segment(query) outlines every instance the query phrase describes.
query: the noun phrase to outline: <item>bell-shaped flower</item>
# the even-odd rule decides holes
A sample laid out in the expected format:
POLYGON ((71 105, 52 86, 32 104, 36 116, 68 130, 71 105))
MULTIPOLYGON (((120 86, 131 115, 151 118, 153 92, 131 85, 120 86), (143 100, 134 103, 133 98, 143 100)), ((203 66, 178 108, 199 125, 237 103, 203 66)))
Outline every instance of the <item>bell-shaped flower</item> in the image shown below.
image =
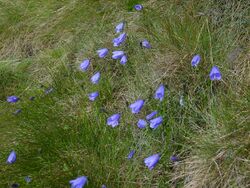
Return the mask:
POLYGON ((21 99, 19 97, 15 96, 10 96, 8 97, 7 98, 7 102, 11 103, 15 103, 19 101, 21 99))
POLYGON ((98 96, 99 96, 99 92, 97 91, 95 92, 93 92, 89 94, 88 93, 88 97, 90 101, 95 101, 98 96))
POLYGON ((173 155, 170 157, 170 161, 175 162, 179 161, 179 159, 176 155, 173 155))
POLYGON ((101 76, 100 72, 98 72, 94 74, 91 78, 91 82, 94 84, 98 84, 99 81, 101 76))
POLYGON ((143 40, 141 43, 141 45, 142 47, 150 49, 151 47, 150 43, 146 40, 143 40))
POLYGON ((29 176, 27 176, 23 179, 28 183, 30 183, 32 180, 33 179, 29 176))
POLYGON ((120 46, 126 39, 126 35, 127 37, 126 33, 123 33, 119 35, 119 37, 113 39, 113 46, 116 47, 120 46))
POLYGON ((192 59, 191 64, 193 67, 197 67, 197 66, 200 62, 201 58, 200 55, 195 55, 192 59))
POLYGON ((6 162, 9 164, 11 164, 15 162, 16 160, 16 155, 15 151, 11 151, 11 152, 8 157, 6 162))
POLYGON ((214 80, 221 80, 222 78, 222 76, 218 67, 217 66, 213 66, 211 70, 209 75, 211 80, 213 81, 214 80))
POLYGON ((126 23, 122 22, 118 24, 115 28, 115 32, 118 33, 123 31, 125 24, 126 23))
POLYGON ((127 56, 125 55, 123 55, 120 61, 120 64, 125 65, 127 62, 127 56))
POLYGON ((148 120, 148 121, 152 119, 157 113, 157 111, 154 111, 152 112, 146 116, 146 120, 148 120))
POLYGON ((113 54, 112 57, 114 59, 119 59, 123 57, 124 55, 124 51, 113 51, 112 54, 113 54))
POLYGON ((108 54, 109 50, 107 48, 104 48, 97 50, 98 56, 101 58, 107 57, 105 56, 108 54))
POLYGON ((106 185, 102 185, 102 187, 100 188, 107 188, 106 185))
POLYGON ((145 128, 146 128, 147 122, 145 120, 141 119, 139 119, 137 123, 138 128, 142 129, 145 128))
POLYGON ((163 120, 162 116, 160 116, 151 120, 150 121, 150 126, 152 129, 156 129, 161 123, 162 125, 163 120))
POLYGON ((80 177, 79 177, 73 180, 70 180, 69 183, 71 184, 71 188, 83 188, 87 182, 87 177, 86 176, 82 176, 80 177))
POLYGON ((129 153, 127 158, 130 159, 134 156, 135 152, 135 150, 131 150, 130 153, 129 153))
POLYGON ((80 65, 80 69, 85 72, 86 70, 87 72, 87 68, 88 69, 90 64, 90 60, 88 59, 87 59, 83 60, 83 61, 80 65))
POLYGON ((165 89, 164 85, 160 85, 158 89, 157 89, 155 93, 154 98, 160 100, 161 102, 164 98, 165 89))
POLYGON ((141 11, 143 8, 144 7, 140 4, 138 4, 134 6, 134 9, 138 11, 141 11))
POLYGON ((145 165, 150 169, 148 170, 152 170, 156 165, 159 161, 160 159, 160 154, 155 154, 149 157, 144 159, 144 161, 145 165))
POLYGON ((114 114, 108 118, 107 121, 107 125, 111 126, 113 128, 119 125, 120 118, 120 114, 114 114))
POLYGON ((139 99, 138 101, 137 99, 137 101, 133 103, 129 106, 133 114, 139 113, 141 109, 144 105, 144 100, 139 99))

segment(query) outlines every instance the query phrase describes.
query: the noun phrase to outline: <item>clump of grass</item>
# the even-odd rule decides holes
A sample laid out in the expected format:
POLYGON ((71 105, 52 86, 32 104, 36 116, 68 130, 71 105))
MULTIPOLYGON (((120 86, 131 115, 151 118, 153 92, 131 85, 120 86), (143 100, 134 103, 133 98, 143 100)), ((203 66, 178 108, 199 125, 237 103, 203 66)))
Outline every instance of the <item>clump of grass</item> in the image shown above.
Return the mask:
POLYGON ((16 163, 10 166, 2 164, 0 185, 5 188, 16 182, 25 187, 65 187, 71 179, 84 174, 90 179, 87 187, 100 187, 103 183, 110 187, 246 187, 249 183, 247 178, 249 170, 248 107, 249 90, 247 86, 249 81, 249 68, 246 42, 248 32, 246 26, 247 5, 245 1, 203 2, 190 0, 183 2, 167 1, 139 1, 105 2, 88 0, 83 2, 76 0, 63 2, 51 1, 41 3, 20 1, 18 6, 6 1, 2 2, 0 38, 2 42, 0 52, 2 60, 6 62, 21 62, 17 64, 9 63, 0 66, 1 87, 3 91, 0 96, 3 106, 0 112, 0 140, 3 145, 0 157, 0 161, 4 161, 10 150, 15 149, 18 155, 16 163), (114 49, 111 42, 114 35, 114 25, 125 20, 128 37, 126 44, 121 47, 128 55, 129 61, 125 67, 107 57, 105 60, 97 58, 96 50, 102 47, 108 47, 110 51, 114 49), (154 131, 148 129, 142 131, 137 129, 136 125, 138 118, 143 118, 154 109, 164 117, 164 124, 154 131), (143 163, 143 159, 154 153, 161 153, 161 161, 153 171, 148 171, 143 163), (127 106, 139 98, 146 99, 146 105, 138 116, 132 115, 127 106), (210 68, 214 65, 219 65, 224 79, 220 82, 211 82, 208 76, 210 68), (113 130, 106 125, 106 118, 115 113, 121 113, 121 124, 113 130), (154 90, 162 83, 166 86, 165 99, 161 104, 153 99, 154 90), (86 58, 91 58, 91 67, 85 74, 79 71, 79 63, 86 58), (200 54, 203 60, 196 69, 191 68, 190 61, 194 54, 200 54), (21 97, 21 101, 12 106, 4 102, 10 93, 21 97), (97 85, 93 85, 88 81, 95 71, 101 71, 101 82, 97 85), (87 94, 96 90, 100 91, 100 97, 93 103, 88 101, 87 94), (149 39, 153 49, 142 49, 139 44, 143 38, 149 39), (132 11, 132 5, 143 2, 144 10, 140 12, 132 11), (182 161, 173 164, 169 159, 175 153, 182 161), (132 160, 127 160, 127 155, 132 148, 137 152, 132 160), (20 107, 23 111, 17 116, 13 116, 11 112, 20 107), (25 183, 23 178, 28 175, 34 180, 29 184, 25 183), (47 95, 43 91, 51 86, 54 90, 47 95), (184 106, 179 105, 179 100, 182 95, 184 99, 184 106), (36 96, 34 101, 27 100, 31 96, 36 96))

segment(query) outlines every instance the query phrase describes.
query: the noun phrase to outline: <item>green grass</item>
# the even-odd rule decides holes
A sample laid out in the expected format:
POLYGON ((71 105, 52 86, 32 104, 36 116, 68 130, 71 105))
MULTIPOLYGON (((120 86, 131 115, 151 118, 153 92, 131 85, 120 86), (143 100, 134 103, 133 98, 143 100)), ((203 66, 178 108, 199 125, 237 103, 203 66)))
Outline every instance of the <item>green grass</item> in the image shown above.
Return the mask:
POLYGON ((178 1, 153 0, 143 1, 129 0, 111 1, 88 0, 40 1, 25 1, 11 2, 4 0, 0 2, 0 114, 0 187, 9 187, 14 183, 19 183, 21 187, 69 187, 69 181, 79 176, 88 176, 88 187, 98 188, 105 184, 109 187, 161 187, 248 187, 250 183, 248 178, 250 174, 249 153, 250 146, 249 137, 249 53, 247 16, 249 5, 248 1, 212 1, 206 2, 196 0, 178 1), (129 61, 125 67, 111 59, 111 51, 117 49, 112 46, 112 40, 115 36, 114 28, 120 21, 125 21, 128 37, 125 44, 120 48, 127 52, 129 61), (138 118, 143 118, 153 110, 157 110, 164 118, 164 123, 155 130, 150 129, 140 130, 136 127, 138 118), (161 153, 160 162, 151 172, 143 165, 143 159, 155 153, 161 153), (132 115, 127 106, 139 98, 146 99, 146 104, 138 115, 132 115), (210 82, 208 75, 212 65, 217 65, 222 73, 223 81, 210 82), (113 129, 106 125, 106 118, 115 113, 121 113, 121 124, 113 129), (162 82, 166 87, 165 100, 161 103, 153 99, 154 91, 162 82), (86 58, 91 58, 91 67, 85 74, 79 70, 79 63, 86 58), (4 164, 11 149, 17 152, 17 162, 11 165, 4 164), (96 50, 103 47, 111 49, 108 57, 104 59, 97 58, 96 50), (88 79, 97 71, 101 71, 101 79, 99 85, 92 85, 88 79), (194 54, 201 54, 202 60, 197 68, 192 68, 190 62, 194 54), (17 95, 22 99, 16 104, 7 104, 6 96, 17 95), (145 38, 150 41, 153 49, 142 49, 138 43, 145 38), (94 91, 99 91, 100 95, 97 101, 89 102, 87 94, 94 91), (170 163, 169 157, 174 154, 178 155, 182 161, 175 164, 170 163), (143 4, 144 10, 136 13, 132 7, 139 3, 143 4), (132 160, 127 160, 127 155, 132 148, 137 152, 132 160), (32 177, 32 182, 27 185, 23 178, 28 175, 32 177), (51 87, 55 90, 48 95, 44 95, 44 90, 51 87), (23 111, 15 117, 12 113, 19 108, 23 111), (184 106, 179 105, 180 96, 184 97, 184 106), (33 102, 28 99, 32 96, 36 97, 33 102))

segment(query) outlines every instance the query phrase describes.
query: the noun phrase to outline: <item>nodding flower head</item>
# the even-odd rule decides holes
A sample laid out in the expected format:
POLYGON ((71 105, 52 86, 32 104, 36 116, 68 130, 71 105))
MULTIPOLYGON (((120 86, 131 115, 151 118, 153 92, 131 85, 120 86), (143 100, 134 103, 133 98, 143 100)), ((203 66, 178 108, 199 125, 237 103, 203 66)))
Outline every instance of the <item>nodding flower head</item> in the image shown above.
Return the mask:
POLYGON ((126 64, 128 60, 127 61, 127 56, 125 55, 123 55, 120 61, 121 64, 124 65, 126 64))
POLYGON ((201 59, 200 55, 195 55, 192 60, 191 63, 192 66, 195 67, 199 64, 201 59))
POLYGON ((141 42, 141 46, 145 48, 150 49, 151 47, 150 43, 146 40, 144 40, 141 42))
POLYGON ((87 59, 83 60, 83 61, 80 65, 80 69, 84 72, 88 70, 86 69, 88 69, 90 64, 90 60, 88 59, 87 59))
POLYGON ((147 122, 145 120, 141 119, 139 119, 137 123, 138 128, 142 129, 145 128, 146 128, 147 122))
POLYGON ((144 7, 140 4, 138 4, 134 6, 134 9, 138 11, 141 11, 143 8, 144 7))
POLYGON ((161 102, 164 98, 165 89, 164 85, 160 85, 156 91, 155 94, 154 98, 160 100, 161 102))
POLYGON ((19 97, 15 96, 10 96, 8 97, 7 98, 7 102, 11 103, 15 103, 19 101, 21 99, 19 97))
POLYGON ((91 78, 91 82, 94 84, 98 84, 99 81, 101 76, 100 72, 98 72, 94 74, 91 78))
POLYGON ((113 46, 116 47, 120 46, 126 39, 126 35, 127 37, 126 33, 123 33, 119 35, 119 37, 113 39, 113 46))
POLYGON ((15 151, 11 151, 11 152, 8 157, 6 162, 9 164, 11 164, 15 162, 16 160, 16 155, 15 151))
POLYGON ((69 183, 71 184, 71 188, 83 188, 87 182, 87 177, 86 176, 82 176, 80 177, 79 177, 73 180, 70 180, 69 183))
POLYGON ((132 113, 134 114, 139 113, 141 109, 144 105, 144 100, 142 100, 140 99, 136 101, 129 106, 131 110, 132 113))
POLYGON ((156 165, 159 161, 160 159, 160 155, 159 154, 155 154, 149 157, 144 159, 144 161, 145 165, 150 169, 148 170, 152 170, 156 165))
POLYGON ((99 92, 97 91, 95 92, 93 92, 89 94, 88 93, 88 97, 90 101, 95 101, 98 96, 99 96, 99 92))
POLYGON ((104 48, 97 50, 98 56, 101 58, 107 57, 105 56, 108 54, 109 50, 107 48, 104 48))
POLYGON ((107 125, 111 126, 113 128, 119 125, 120 118, 120 114, 114 114, 108 118, 107 121, 107 125))
POLYGON ((115 28, 115 32, 118 33, 123 31, 125 24, 126 23, 122 22, 118 24, 115 28))
POLYGON ((221 80, 222 78, 222 76, 218 67, 217 66, 213 66, 211 70, 209 75, 211 80, 213 81, 214 80, 221 80))
POLYGON ((119 59, 123 57, 124 55, 124 51, 113 51, 112 54, 113 54, 112 57, 114 59, 119 59))
POLYGON ((163 120, 162 116, 160 116, 151 120, 150 121, 150 128, 155 129, 161 124, 162 124, 163 120))

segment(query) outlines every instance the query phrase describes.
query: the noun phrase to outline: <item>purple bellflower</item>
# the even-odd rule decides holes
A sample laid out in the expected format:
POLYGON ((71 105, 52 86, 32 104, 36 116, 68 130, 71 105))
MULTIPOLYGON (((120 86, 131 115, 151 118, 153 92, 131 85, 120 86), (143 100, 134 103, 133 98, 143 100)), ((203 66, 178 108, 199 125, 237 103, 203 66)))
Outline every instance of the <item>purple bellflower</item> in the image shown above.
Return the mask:
POLYGON ((154 111, 152 112, 146 116, 146 120, 148 120, 148 121, 152 119, 157 113, 157 111, 154 111))
POLYGON ((32 180, 32 178, 28 176, 27 176, 23 179, 28 183, 30 183, 32 180))
POLYGON ((195 55, 192 59, 191 64, 193 67, 197 67, 200 62, 201 58, 200 55, 195 55))
POLYGON ((179 161, 179 159, 176 155, 173 155, 170 157, 170 161, 175 162, 179 161))
POLYGON ((120 118, 120 114, 114 114, 108 118, 107 121, 107 125, 111 126, 113 128, 119 125, 120 118))
POLYGON ((69 183, 71 184, 71 188, 83 188, 87 182, 87 177, 86 176, 82 176, 80 177, 79 177, 73 180, 70 180, 69 183))
POLYGON ((138 11, 141 11, 143 8, 144 7, 140 4, 138 4, 134 6, 134 9, 138 11))
POLYGON ((106 185, 102 185, 102 187, 100 188, 107 188, 106 185))
POLYGON ((23 111, 20 109, 18 109, 12 114, 17 115, 23 111))
POLYGON ((124 28, 125 24, 126 23, 122 22, 118 24, 115 28, 115 32, 118 33, 122 32, 124 28))
POLYGON ((80 65, 80 69, 85 72, 85 70, 86 72, 90 64, 90 60, 88 59, 87 59, 83 60, 83 61, 80 65))
POLYGON ((21 99, 19 97, 15 96, 10 96, 8 97, 7 98, 7 102, 11 103, 15 103, 19 101, 21 99))
POLYGON ((107 57, 105 56, 108 54, 109 50, 107 48, 104 48, 97 50, 98 56, 101 58, 107 57))
POLYGON ((97 92, 93 92, 89 94, 88 93, 88 97, 90 101, 95 101, 98 96, 99 96, 99 92, 95 91, 97 92))
POLYGON ((211 70, 209 75, 211 80, 213 81, 214 80, 221 80, 222 78, 222 76, 218 67, 217 66, 213 66, 211 70))
POLYGON ((160 85, 158 89, 157 89, 155 93, 154 98, 157 99, 161 101, 164 99, 164 94, 165 90, 164 85, 160 85))
POLYGON ((135 152, 135 150, 131 150, 130 153, 129 153, 127 158, 130 159, 134 156, 135 152))
POLYGON ((101 76, 100 72, 98 72, 94 74, 91 78, 91 82, 94 84, 98 84, 99 81, 101 76))
POLYGON ((145 120, 141 119, 139 119, 137 123, 138 128, 142 129, 145 128, 146 128, 147 122, 145 120))
POLYGON ((151 120, 150 121, 150 126, 152 129, 156 129, 161 123, 162 125, 163 120, 162 116, 160 116, 151 120))
POLYGON ((125 65, 127 62, 127 56, 125 55, 123 55, 120 61, 120 64, 125 65))
POLYGON ((144 100, 139 99, 138 101, 137 99, 137 101, 133 103, 129 106, 133 114, 139 113, 141 109, 144 105, 144 100))
POLYGON ((119 37, 113 39, 113 46, 116 47, 120 46, 126 39, 126 35, 127 37, 126 33, 123 33, 119 35, 119 37))
POLYGON ((124 56, 124 52, 122 51, 113 51, 112 54, 113 54, 112 57, 114 59, 119 59, 123 57, 124 56))
POLYGON ((16 160, 16 155, 15 151, 11 151, 11 152, 8 157, 6 162, 9 164, 11 164, 15 162, 16 160))
POLYGON ((145 48, 150 49, 151 47, 150 43, 146 40, 144 40, 141 42, 141 46, 145 48))
POLYGON ((159 161, 160 159, 160 155, 159 154, 155 154, 149 157, 144 159, 144 161, 145 165, 150 169, 148 170, 152 170, 156 165, 159 161))

